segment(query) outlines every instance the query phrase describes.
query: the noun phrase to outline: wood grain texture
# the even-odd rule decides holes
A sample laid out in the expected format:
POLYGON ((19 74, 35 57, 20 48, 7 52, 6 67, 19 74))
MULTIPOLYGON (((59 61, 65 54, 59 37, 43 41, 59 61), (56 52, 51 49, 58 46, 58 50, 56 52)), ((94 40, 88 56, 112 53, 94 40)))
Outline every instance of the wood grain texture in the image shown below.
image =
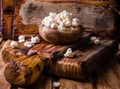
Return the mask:
MULTIPOLYGON (((114 55, 117 50, 117 45, 116 41, 110 40, 105 40, 103 44, 99 45, 95 45, 88 43, 88 45, 87 46, 83 46, 77 49, 77 53, 74 49, 75 55, 73 58, 69 58, 63 57, 58 60, 59 61, 54 62, 53 58, 55 53, 65 49, 68 47, 66 46, 57 45, 46 43, 43 42, 35 46, 34 46, 30 49, 29 49, 27 54, 32 53, 34 53, 28 56, 32 56, 35 53, 40 56, 44 58, 45 70, 44 68, 45 73, 62 77, 64 77, 72 79, 79 80, 84 79, 84 78, 89 76, 93 71, 95 71, 103 65, 104 63, 109 61, 114 55), (107 53, 108 55, 105 54, 107 53), (108 56, 109 55, 111 56, 108 56)), ((4 60, 12 60, 18 58, 16 57, 20 57, 15 53, 15 50, 18 52, 20 51, 22 55, 25 55, 23 51, 23 54, 20 50, 22 49, 13 49, 9 47, 9 48, 6 49, 2 51, 4 60)))
MULTIPOLYGON (((59 0, 58 1, 57 3, 50 3, 54 0, 49 0, 52 1, 47 3, 41 2, 38 0, 36 1, 32 4, 30 4, 31 1, 33 1, 35 0, 11 0, 10 4, 9 1, 10 0, 3 0, 3 9, 2 11, 4 15, 9 15, 9 18, 5 17, 3 17, 3 21, 4 23, 2 27, 3 35, 4 39, 13 39, 17 37, 22 34, 27 35, 27 36, 34 35, 38 34, 38 29, 37 25, 39 25, 41 21, 41 19, 47 15, 48 15, 48 13, 52 11, 59 12, 65 9, 66 9, 72 12, 78 17, 80 18, 83 25, 85 29, 90 29, 102 37, 105 36, 113 36, 113 35, 115 31, 115 17, 113 12, 108 10, 108 9, 106 6, 106 4, 110 3, 111 4, 115 4, 115 1, 113 0, 104 2, 102 1, 85 1, 85 4, 84 1, 81 1, 81 4, 77 3, 76 4, 73 2, 69 2, 66 6, 66 2, 63 0, 64 1, 63 3, 59 3, 59 0), (29 3, 29 4, 30 5, 26 4, 23 7, 24 10, 22 12, 26 16, 22 16, 22 19, 19 12, 19 11, 21 7, 22 3, 23 5, 25 1, 29 3), (105 6, 105 8, 103 7, 99 7, 98 8, 99 4, 103 6, 105 6), (8 21, 10 23, 5 23, 8 21), (96 5, 96 7, 92 6, 95 5, 96 5), (6 25, 9 24, 10 24, 10 26, 6 25), (48 7, 49 9, 49 10, 47 9, 48 7), (36 7, 37 5, 37 9, 36 7), (10 20, 11 18, 11 22, 10 20), (7 4, 4 4, 5 3, 7 4), (72 7, 74 8, 71 8, 72 7), (106 24, 103 24, 104 23, 106 24)), ((71 1, 73 0, 69 0, 71 1)))
POLYGON ((73 31, 62 31, 61 29, 61 31, 57 29, 53 29, 46 27, 40 26, 39 29, 40 36, 46 41, 50 43, 56 44, 60 44, 58 45, 63 44, 68 44, 78 41, 81 37, 82 34, 84 30, 82 26, 75 27, 73 31))
MULTIPOLYGON (((60 78, 60 80, 58 80, 61 84, 62 85, 58 88, 57 89, 119 89, 120 87, 119 82, 120 84, 120 64, 116 61, 115 60, 114 58, 111 62, 109 62, 102 67, 100 67, 102 68, 98 70, 95 77, 97 78, 92 80, 95 82, 95 86, 97 86, 97 88, 92 88, 94 87, 91 81, 90 82, 86 82, 86 80, 84 81, 76 81, 60 78)), ((35 85, 30 86, 32 87, 26 88, 19 88, 21 87, 17 88, 19 87, 10 88, 10 85, 4 81, 4 77, 2 73, 1 75, 2 72, 3 74, 3 67, 5 66, 3 62, 2 63, 0 58, 0 79, 1 80, 3 81, 0 81, 0 85, 0 89, 55 89, 57 88, 53 88, 53 82, 51 82, 55 80, 50 76, 47 76, 43 75, 43 77, 41 77, 38 81, 40 82, 35 83, 35 85)), ((8 46, 10 41, 2 41, 0 48, 1 50, 1 46, 3 50, 3 48, 8 46)))
POLYGON ((53 89, 52 86, 52 77, 50 76, 45 75, 41 75, 41 77, 39 78, 37 82, 36 82, 31 86, 26 88, 16 87, 12 88, 15 89, 13 88, 20 89, 53 89))
POLYGON ((3 13, 6 15, 13 15, 14 14, 15 4, 14 0, 8 1, 10 0, 2 0, 2 4, 3 8, 2 6, 3 10, 3 13))
POLYGON ((95 33, 100 35, 101 37, 106 36, 112 36, 115 30, 115 14, 106 7, 101 7, 90 5, 83 4, 77 3, 71 2, 73 3, 68 2, 67 4, 63 2, 62 3, 56 2, 58 3, 47 2, 43 2, 37 1, 35 2, 28 2, 22 5, 20 11, 20 12, 24 12, 21 15, 23 19, 22 19, 24 23, 29 24, 35 24, 40 25, 41 22, 43 18, 49 14, 49 12, 58 12, 56 13, 63 11, 63 10, 67 10, 72 13, 73 13, 73 17, 79 18, 82 24, 85 29, 92 29, 93 33, 94 31, 95 33))
POLYGON ((3 38, 8 38, 12 39, 13 37, 13 24, 14 16, 15 4, 14 0, 10 0, 12 1, 10 3, 9 0, 2 0, 2 12, 3 14, 1 22, 2 20, 2 26, 1 24, 2 28, 1 26, 2 30, 1 28, 2 32, 3 38))
POLYGON ((120 64, 118 63, 117 62, 114 58, 108 65, 104 65, 103 67, 105 68, 103 68, 99 71, 97 72, 97 76, 96 76, 98 81, 97 84, 98 82, 97 87, 99 89, 119 89, 120 87, 120 83, 119 85, 120 81, 120 72, 119 74, 120 70, 120 64))
POLYGON ((13 25, 14 15, 3 15, 3 22, 2 33, 3 39, 7 39, 8 38, 13 39, 13 25))
POLYGON ((41 2, 76 2, 76 3, 87 4, 87 5, 94 5, 94 6, 108 6, 108 5, 115 5, 115 3, 116 1, 115 0, 105 0, 105 1, 102 1, 102 0, 85 0, 83 1, 83 0, 35 0, 35 1, 41 1, 41 2), (106 1, 106 2, 105 2, 106 1))
POLYGON ((21 20, 21 16, 19 14, 19 10, 21 6, 25 1, 26 0, 11 0, 9 3, 9 0, 0 0, 3 1, 2 4, 1 8, 2 7, 1 11, 3 14, 3 16, 1 16, 1 28, 3 36, 3 39, 18 39, 16 38, 20 35, 24 35, 23 34, 27 36, 34 35, 38 34, 38 28, 37 26, 32 24, 33 25, 27 25, 23 24, 21 20))
POLYGON ((22 19, 20 15, 18 14, 20 14, 19 11, 21 7, 21 5, 25 3, 25 0, 18 0, 20 1, 16 0, 15 1, 15 8, 14 17, 15 15, 13 26, 14 24, 13 32, 14 30, 14 38, 18 37, 20 35, 27 35, 25 36, 29 35, 27 36, 32 35, 37 35, 38 33, 38 26, 34 25, 35 24, 25 25, 22 21, 22 19))
POLYGON ((93 85, 89 82, 81 81, 83 82, 77 81, 69 80, 61 78, 60 81, 61 85, 59 89, 93 89, 92 86, 93 85))
POLYGON ((9 40, 5 42, 1 42, 3 43, 0 45, 1 46, 0 49, 0 89, 10 89, 11 85, 7 82, 4 76, 4 70, 6 66, 6 65, 2 60, 2 56, 1 51, 5 48, 10 44, 10 40, 9 40))

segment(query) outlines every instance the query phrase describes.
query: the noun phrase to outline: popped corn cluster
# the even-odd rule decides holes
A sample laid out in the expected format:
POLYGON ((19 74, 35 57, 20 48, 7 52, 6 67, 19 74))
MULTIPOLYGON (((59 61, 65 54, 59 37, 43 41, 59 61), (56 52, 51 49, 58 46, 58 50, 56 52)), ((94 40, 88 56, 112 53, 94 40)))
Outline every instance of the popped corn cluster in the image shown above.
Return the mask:
POLYGON ((11 47, 14 48, 18 47, 18 43, 24 42, 24 46, 28 47, 29 48, 33 46, 35 44, 40 42, 40 38, 37 36, 31 37, 31 40, 30 41, 26 41, 25 38, 25 36, 21 35, 18 37, 18 42, 16 41, 12 41, 10 44, 11 47))
POLYGON ((78 27, 80 24, 80 20, 77 18, 73 18, 73 17, 72 13, 71 13, 66 10, 62 11, 63 12, 56 14, 58 13, 52 12, 51 13, 50 11, 49 16, 45 17, 42 21, 42 25, 46 27, 53 28, 51 29, 65 30, 74 30, 74 27, 78 27))

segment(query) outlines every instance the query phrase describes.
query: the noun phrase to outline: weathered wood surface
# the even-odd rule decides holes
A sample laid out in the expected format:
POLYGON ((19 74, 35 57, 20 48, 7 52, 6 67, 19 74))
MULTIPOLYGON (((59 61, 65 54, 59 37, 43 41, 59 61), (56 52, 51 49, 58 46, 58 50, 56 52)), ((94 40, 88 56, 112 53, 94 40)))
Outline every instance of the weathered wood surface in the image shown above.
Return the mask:
POLYGON ((22 36, 22 34, 27 35, 34 35, 38 34, 38 26, 33 24, 25 25, 26 24, 22 23, 22 19, 20 15, 18 14, 20 14, 19 11, 21 7, 21 5, 25 3, 25 0, 15 0, 15 7, 14 18, 13 27, 14 35, 13 33, 14 38, 18 37, 21 33, 22 36))
POLYGON ((105 64, 103 67, 103 69, 102 69, 98 71, 97 70, 96 76, 98 85, 97 83, 97 89, 119 89, 120 87, 120 72, 119 74, 120 70, 120 65, 115 59, 111 61, 107 66, 105 64))
MULTIPOLYGON (((10 84, 5 81, 3 73, 4 68, 5 64, 3 63, 1 57, 0 60, 0 89, 115 89, 119 89, 120 85, 119 86, 120 80, 120 73, 119 75, 120 69, 120 64, 114 59, 109 63, 108 63, 99 69, 96 73, 97 74, 93 74, 94 76, 95 77, 91 77, 90 81, 86 80, 82 81, 78 81, 65 79, 59 77, 55 77, 44 75, 39 79, 37 83, 35 83, 32 87, 24 88, 10 88, 11 86, 10 84), (60 82, 61 86, 58 88, 54 88, 53 86, 53 82, 56 81, 60 82)), ((10 42, 9 40, 7 41, 2 41, 1 44, 0 49, 5 49, 3 48, 7 47, 10 42)))
POLYGON ((42 19, 47 15, 50 13, 48 12, 58 12, 56 13, 63 11, 63 10, 67 10, 72 13, 73 13, 73 17, 79 18, 81 22, 84 27, 84 28, 89 29, 90 29, 96 33, 103 34, 108 36, 112 36, 113 32, 114 34, 115 28, 115 17, 113 13, 109 10, 108 9, 107 7, 101 7, 89 5, 78 3, 71 2, 73 3, 67 2, 67 4, 63 2, 62 3, 56 2, 55 3, 49 2, 39 2, 39 0, 37 1, 33 0, 34 2, 27 2, 24 4, 22 6, 20 10, 22 18, 23 18, 22 21, 27 24, 38 24, 38 25, 40 24, 42 19))
POLYGON ((13 26, 14 14, 15 6, 14 8, 15 4, 14 0, 11 0, 9 3, 9 0, 1 0, 2 5, 1 3, 2 8, 1 9, 2 13, 1 18, 1 24, 2 22, 1 27, 3 37, 12 39, 13 35, 13 26))
POLYGON ((28 35, 38 34, 38 27, 35 25, 26 25, 21 22, 21 18, 22 19, 20 15, 19 14, 19 10, 21 6, 21 4, 22 4, 26 1, 24 0, 10 0, 12 1, 6 0, 1 0, 0 10, 2 13, 0 19, 1 17, 1 28, 4 40, 5 39, 15 39, 15 37, 23 34, 28 35))
MULTIPOLYGON (((115 5, 115 1, 113 0, 108 1, 100 3, 100 5, 99 6, 99 2, 90 0, 87 2, 94 3, 90 5, 88 4, 90 3, 86 3, 87 1, 84 3, 78 4, 80 3, 67 3, 67 4, 63 2, 64 3, 58 3, 60 2, 55 3, 47 2, 49 3, 39 2, 35 2, 38 1, 42 1, 40 0, 11 0, 10 4, 9 1, 10 0, 0 0, 3 1, 2 7, 3 5, 3 18, 2 20, 3 24, 2 28, 3 34, 3 36, 5 39, 10 38, 12 39, 21 34, 29 35, 38 34, 38 26, 34 24, 40 24, 40 23, 43 18, 43 17, 47 16, 49 12, 53 11, 58 12, 60 12, 66 9, 71 12, 74 13, 75 17, 76 17, 80 18, 81 22, 85 28, 93 31, 103 37, 103 35, 106 36, 111 36, 114 34, 115 30, 115 17, 113 12, 111 11, 106 7, 107 3, 112 2, 113 5, 115 5), (21 13, 19 13, 20 7, 21 9, 21 3, 22 5, 25 1, 28 2, 28 3, 23 6, 22 7, 21 13), (31 1, 35 1, 34 3, 30 3, 31 1), (101 7, 101 5, 105 5, 105 7, 101 7), (22 19, 21 17, 19 14, 22 14, 22 19), (94 6, 95 3, 97 6, 94 6), (98 5, 97 4, 98 2, 98 5), (50 9, 47 9, 48 8, 50 9)), ((84 2, 81 0, 80 0, 80 1, 84 2)), ((54 0, 49 0, 52 1, 54 0)))
POLYGON ((10 41, 9 39, 8 41, 4 42, 6 41, 2 41, 0 47, 0 89, 10 89, 11 85, 5 80, 4 73, 4 69, 6 65, 2 60, 2 56, 1 51, 9 45, 10 41))

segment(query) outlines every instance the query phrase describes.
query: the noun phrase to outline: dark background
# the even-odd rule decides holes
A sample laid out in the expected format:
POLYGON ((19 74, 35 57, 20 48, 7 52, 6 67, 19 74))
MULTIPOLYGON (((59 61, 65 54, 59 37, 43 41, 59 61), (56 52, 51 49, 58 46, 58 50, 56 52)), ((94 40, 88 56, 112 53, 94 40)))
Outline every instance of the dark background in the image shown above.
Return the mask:
MULTIPOLYGON (((120 42, 120 14, 116 13, 116 24, 117 28, 116 26, 117 30, 115 36, 115 38, 119 39, 120 42)), ((117 8, 119 11, 120 13, 120 0, 117 0, 117 8)))

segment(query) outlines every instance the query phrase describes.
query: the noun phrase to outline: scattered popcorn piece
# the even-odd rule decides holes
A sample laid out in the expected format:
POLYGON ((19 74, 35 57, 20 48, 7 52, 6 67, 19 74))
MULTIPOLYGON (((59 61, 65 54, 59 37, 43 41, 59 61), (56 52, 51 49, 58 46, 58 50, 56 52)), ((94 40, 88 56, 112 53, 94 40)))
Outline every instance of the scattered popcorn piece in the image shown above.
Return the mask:
POLYGON ((60 82, 53 82, 53 86, 57 88, 58 87, 61 85, 60 82))
POLYGON ((14 41, 13 40, 10 44, 11 47, 14 48, 18 47, 18 42, 14 41))
POLYGON ((98 38, 94 36, 89 39, 94 43, 94 41, 98 38))
POLYGON ((25 36, 21 35, 18 37, 18 41, 20 42, 24 42, 25 40, 25 36))
POLYGON ((94 44, 101 44, 101 41, 98 39, 97 38, 94 42, 94 44))
POLYGON ((40 38, 37 36, 33 37, 31 37, 31 42, 34 43, 39 43, 40 42, 40 38))
POLYGON ((79 19, 75 18, 72 20, 72 26, 79 26, 80 24, 80 23, 79 19))
POLYGON ((73 57, 74 55, 71 48, 68 48, 65 54, 64 53, 64 57, 73 57))
POLYGON ((29 48, 33 46, 33 43, 31 42, 26 41, 24 44, 24 46, 28 47, 29 48))

